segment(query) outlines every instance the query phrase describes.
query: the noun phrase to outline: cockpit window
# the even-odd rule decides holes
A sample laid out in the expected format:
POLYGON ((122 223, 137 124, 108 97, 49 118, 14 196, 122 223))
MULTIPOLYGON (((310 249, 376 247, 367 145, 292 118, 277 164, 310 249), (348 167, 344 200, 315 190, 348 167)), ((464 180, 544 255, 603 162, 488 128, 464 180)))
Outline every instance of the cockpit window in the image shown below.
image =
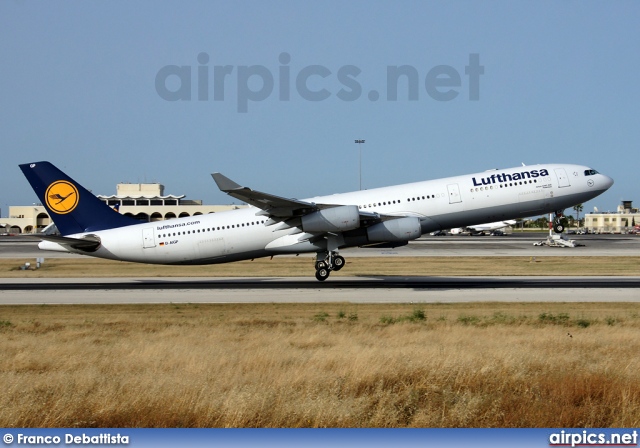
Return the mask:
POLYGON ((586 170, 585 170, 584 174, 585 176, 589 176, 599 174, 596 170, 590 169, 586 170))

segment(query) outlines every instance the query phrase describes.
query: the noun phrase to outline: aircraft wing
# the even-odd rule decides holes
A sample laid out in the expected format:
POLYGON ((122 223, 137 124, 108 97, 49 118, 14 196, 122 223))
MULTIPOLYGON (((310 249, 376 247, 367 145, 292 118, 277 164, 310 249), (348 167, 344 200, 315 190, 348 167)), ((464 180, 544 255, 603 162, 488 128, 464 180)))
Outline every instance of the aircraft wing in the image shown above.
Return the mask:
MULTIPOLYGON (((320 204, 282 197, 254 190, 250 188, 242 186, 220 173, 212 173, 213 178, 220 190, 240 200, 256 207, 262 210, 258 215, 265 215, 279 221, 294 217, 299 217, 320 210, 342 206, 342 204, 320 204)), ((404 216, 387 215, 383 215, 376 213, 367 212, 360 210, 360 219, 363 225, 368 225, 382 221, 402 218, 404 216)))
POLYGON ((294 199, 285 198, 251 189, 240 185, 220 173, 213 173, 212 176, 218 187, 222 191, 240 200, 263 210, 265 215, 281 218, 288 218, 296 216, 300 216, 323 208, 329 208, 332 206, 320 205, 294 199))

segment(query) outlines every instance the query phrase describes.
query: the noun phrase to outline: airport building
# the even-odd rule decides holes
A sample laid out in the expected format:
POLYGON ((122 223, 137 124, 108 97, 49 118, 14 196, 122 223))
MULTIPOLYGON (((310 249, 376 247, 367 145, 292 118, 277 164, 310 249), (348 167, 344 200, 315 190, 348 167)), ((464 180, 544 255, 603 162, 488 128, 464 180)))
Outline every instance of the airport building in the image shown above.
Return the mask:
MULTIPOLYGON (((194 216, 231 210, 246 207, 246 205, 203 205, 201 200, 187 200, 184 195, 164 195, 164 185, 158 183, 138 184, 121 183, 116 186, 116 195, 97 195, 98 198, 121 213, 146 222, 158 221, 180 217, 194 216)), ((0 234, 7 233, 11 234, 32 233, 40 232, 53 222, 52 221, 45 207, 40 204, 34 204, 29 206, 9 206, 9 218, 0 218, 0 234)))
POLYGON ((591 232, 596 233, 628 233, 633 230, 635 226, 640 225, 640 214, 638 208, 632 208, 632 201, 623 201, 618 207, 616 212, 600 212, 596 211, 585 215, 585 228, 591 232))

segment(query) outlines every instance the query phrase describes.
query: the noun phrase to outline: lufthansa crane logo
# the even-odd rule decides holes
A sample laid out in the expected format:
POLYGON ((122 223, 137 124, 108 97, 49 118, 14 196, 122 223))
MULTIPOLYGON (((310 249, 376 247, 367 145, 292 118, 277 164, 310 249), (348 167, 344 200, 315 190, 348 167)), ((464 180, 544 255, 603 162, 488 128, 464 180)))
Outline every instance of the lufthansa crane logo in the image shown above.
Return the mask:
POLYGON ((59 180, 52 183, 48 188, 45 195, 46 202, 50 210, 58 214, 65 214, 71 212, 77 207, 79 200, 79 196, 77 188, 72 183, 63 180, 59 180))

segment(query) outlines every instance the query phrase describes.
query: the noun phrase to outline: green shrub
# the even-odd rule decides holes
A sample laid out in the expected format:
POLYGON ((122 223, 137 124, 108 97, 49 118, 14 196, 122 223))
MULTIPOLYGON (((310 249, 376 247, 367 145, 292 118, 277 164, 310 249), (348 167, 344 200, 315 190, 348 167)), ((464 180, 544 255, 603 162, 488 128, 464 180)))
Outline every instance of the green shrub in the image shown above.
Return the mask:
POLYGON ((480 318, 476 316, 466 316, 462 315, 464 316, 459 316, 457 320, 458 322, 464 325, 476 325, 480 322, 480 318))
POLYGON ((426 319, 426 317, 425 313, 423 309, 414 309, 412 313, 409 317, 409 320, 413 322, 418 321, 422 321, 426 319))
POLYGON ((542 313, 538 316, 540 321, 544 323, 559 324, 567 324, 569 320, 569 315, 566 313, 560 313, 557 315, 550 313, 542 313))
POLYGON ((582 328, 586 328, 590 326, 591 325, 591 321, 587 319, 578 319, 576 322, 577 325, 582 328))
POLYGON ((314 314, 313 320, 317 322, 325 322, 326 320, 329 316, 329 314, 325 312, 321 312, 315 315, 314 314))

